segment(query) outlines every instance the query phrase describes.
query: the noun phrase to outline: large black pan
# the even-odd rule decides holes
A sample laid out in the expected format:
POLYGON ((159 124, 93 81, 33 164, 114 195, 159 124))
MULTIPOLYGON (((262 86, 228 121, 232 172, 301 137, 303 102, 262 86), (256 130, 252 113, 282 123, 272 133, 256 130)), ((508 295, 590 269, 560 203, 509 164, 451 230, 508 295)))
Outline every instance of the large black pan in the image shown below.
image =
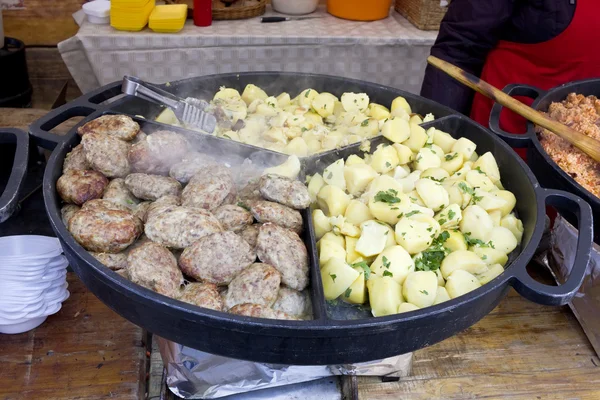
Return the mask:
MULTIPOLYGON (((591 205, 595 221, 600 220, 600 200, 577 182, 567 173, 560 168, 544 150, 535 131, 534 124, 529 121, 526 134, 515 134, 509 133, 500 128, 499 123, 500 115, 503 107, 497 102, 492 109, 489 122, 490 129, 513 147, 520 148, 527 148, 527 162, 541 184, 545 187, 564 190, 578 195, 591 205)), ((521 84, 512 84, 507 86, 502 90, 507 94, 515 96, 524 96, 535 99, 531 107, 539 111, 546 112, 551 103, 564 101, 569 93, 581 94, 586 96, 593 95, 600 97, 600 79, 590 79, 573 82, 545 91, 535 87, 521 84)), ((596 223, 594 227, 594 241, 600 244, 600 224, 596 223)), ((560 212, 573 224, 576 218, 568 209, 560 212)))
MULTIPOLYGON (((55 184, 62 171, 64 156, 81 140, 74 129, 63 138, 53 137, 48 131, 73 111, 65 106, 61 111, 52 113, 31 126, 31 134, 42 143, 55 146, 44 177, 44 194, 49 219, 73 268, 91 291, 110 307, 129 320, 158 335, 188 346, 218 355, 263 362, 305 365, 332 364, 366 361, 409 352, 441 341, 472 325, 492 310, 512 287, 525 297, 540 304, 559 305, 568 303, 580 286, 588 263, 591 243, 591 213, 588 205, 572 194, 541 188, 531 171, 505 143, 469 119, 458 115, 443 117, 429 124, 457 136, 467 137, 477 143, 479 152, 492 151, 498 161, 504 185, 518 198, 517 210, 524 225, 522 248, 503 274, 488 284, 466 295, 439 305, 408 313, 377 318, 343 320, 329 314, 323 298, 311 219, 306 217, 306 236, 310 253, 312 297, 314 303, 315 319, 310 321, 286 321, 255 319, 207 310, 165 297, 128 281, 99 263, 74 240, 61 221, 60 203, 55 184), (544 212, 546 202, 561 209, 573 208, 578 218, 579 236, 577 257, 570 276, 563 285, 552 287, 538 283, 527 274, 526 267, 538 245, 544 229, 544 212)), ((308 86, 338 94, 349 90, 366 92, 376 101, 384 103, 399 95, 405 96, 415 109, 422 112, 445 109, 419 97, 397 90, 357 81, 311 75, 257 73, 206 76, 183 82, 197 88, 217 88, 222 85, 242 89, 245 84, 251 82, 260 84, 275 80, 278 84, 270 87, 272 92, 297 90, 308 86)), ((326 161, 358 152, 358 144, 331 153, 302 160, 308 173, 320 170, 326 161)), ((212 137, 206 137, 205 141, 231 147, 232 151, 249 154, 259 149, 212 137)), ((164 126, 138 118, 143 130, 150 132, 164 126)), ((104 113, 101 106, 81 123, 104 113)), ((124 101, 117 106, 122 111, 128 108, 124 101)), ((107 88, 113 94, 118 83, 107 88)), ((78 100, 70 106, 81 107, 78 100)), ((374 145, 384 139, 374 138, 374 145)))

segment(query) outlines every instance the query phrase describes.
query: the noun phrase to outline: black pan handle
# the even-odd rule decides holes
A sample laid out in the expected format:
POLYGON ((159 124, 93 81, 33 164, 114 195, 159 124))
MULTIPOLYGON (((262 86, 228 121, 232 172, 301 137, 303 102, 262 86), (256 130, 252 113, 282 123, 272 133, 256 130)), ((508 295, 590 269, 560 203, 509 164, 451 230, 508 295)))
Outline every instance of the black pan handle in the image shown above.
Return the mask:
POLYGON ((50 111, 49 113, 32 123, 29 127, 29 132, 35 139, 38 145, 49 150, 53 150, 65 137, 49 132, 54 128, 71 118, 81 116, 86 117, 96 111, 95 109, 85 105, 76 105, 65 104, 65 105, 50 111))
POLYGON ((26 132, 12 128, 5 128, 0 130, 0 143, 16 143, 16 149, 11 174, 3 192, 0 194, 0 223, 6 221, 14 212, 17 208, 21 189, 26 177, 29 153, 29 136, 26 132))
POLYGON ((547 203, 555 207, 559 210, 569 210, 576 214, 579 234, 577 244, 577 251, 573 266, 566 282, 557 286, 551 286, 539 283, 532 278, 525 268, 516 271, 514 287, 516 291, 526 298, 534 302, 545 305, 564 305, 570 302, 581 286, 585 277, 593 243, 593 218, 590 205, 579 197, 567 192, 555 190, 540 189, 543 202, 537 206, 543 207, 547 203))
POLYGON ((111 83, 87 93, 78 98, 73 102, 87 102, 91 106, 95 108, 102 108, 102 104, 116 97, 122 97, 121 86, 121 81, 116 81, 111 83))
MULTIPOLYGON (((519 148, 527 147, 535 134, 532 122, 528 124, 528 131, 524 134, 515 134, 507 132, 500 128, 500 117, 503 107, 500 103, 495 103, 492 108, 489 120, 489 126, 490 130, 500 137, 508 144, 512 147, 519 148)), ((524 96, 529 97, 535 100, 545 94, 545 91, 532 86, 520 84, 508 84, 503 90, 504 93, 513 96, 524 96)))

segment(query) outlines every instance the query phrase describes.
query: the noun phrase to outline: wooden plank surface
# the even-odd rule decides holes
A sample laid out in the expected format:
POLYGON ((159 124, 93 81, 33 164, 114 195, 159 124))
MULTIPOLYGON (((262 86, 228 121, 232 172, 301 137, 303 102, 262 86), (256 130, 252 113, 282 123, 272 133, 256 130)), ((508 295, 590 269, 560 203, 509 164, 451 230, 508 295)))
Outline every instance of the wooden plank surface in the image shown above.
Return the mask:
POLYGON ((50 317, 39 327, 32 331, 17 335, 0 335, 0 399, 83 399, 87 400, 104 398, 127 399, 142 399, 145 395, 146 353, 142 330, 115 314, 86 289, 74 273, 68 273, 70 297, 58 313, 50 317))

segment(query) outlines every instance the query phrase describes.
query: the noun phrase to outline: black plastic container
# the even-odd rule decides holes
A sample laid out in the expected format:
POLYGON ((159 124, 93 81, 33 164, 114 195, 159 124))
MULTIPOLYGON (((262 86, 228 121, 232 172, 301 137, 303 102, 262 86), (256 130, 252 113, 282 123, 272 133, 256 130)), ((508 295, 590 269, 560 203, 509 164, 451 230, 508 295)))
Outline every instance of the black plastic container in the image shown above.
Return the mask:
POLYGON ((26 59, 25 46, 23 42, 13 38, 6 37, 4 47, 0 49, 0 107, 13 107, 17 108, 28 107, 31 103, 32 89, 29 78, 26 59))
MULTIPOLYGON (((540 304, 565 305, 576 293, 584 277, 591 246, 591 213, 588 205, 573 194, 542 189, 531 171, 505 143, 477 124, 462 116, 450 115, 428 124, 455 135, 469 138, 477 144, 479 152, 491 151, 495 156, 501 171, 504 186, 518 197, 517 210, 525 228, 521 251, 503 274, 479 289, 445 303, 413 312, 377 318, 372 317, 355 320, 332 319, 327 313, 320 280, 314 233, 308 212, 304 213, 306 233, 304 238, 309 248, 312 296, 315 318, 309 321, 284 321, 249 318, 208 310, 165 297, 126 280, 97 261, 74 240, 60 218, 60 203, 55 184, 61 174, 64 157, 80 140, 75 127, 65 137, 57 137, 48 133, 51 128, 74 114, 86 113, 91 108, 97 108, 80 125, 106 112, 98 103, 108 96, 97 91, 54 111, 31 126, 31 134, 41 143, 54 148, 44 178, 44 195, 49 218, 71 265, 89 289, 107 305, 129 320, 164 338, 207 352, 234 358, 273 363, 305 365, 336 364, 372 360, 409 352, 433 344, 451 336, 472 325, 492 310, 512 286, 525 297, 540 304), (564 209, 573 209, 578 217, 580 233, 577 258, 569 278, 563 285, 552 287, 538 283, 527 274, 526 267, 538 245, 544 229, 545 203, 564 209)), ((396 90, 354 81, 336 91, 366 91, 374 101, 382 102, 398 95, 405 95, 417 111, 427 112, 429 101, 396 90)), ((325 88, 339 85, 342 79, 319 76, 287 74, 286 80, 274 73, 271 80, 277 79, 279 87, 271 87, 271 91, 291 91, 306 87, 325 88)), ((187 82, 201 88, 203 84, 235 86, 248 82, 259 84, 270 75, 264 73, 246 74, 198 78, 187 82)), ((338 150, 303 159, 305 171, 309 173, 320 171, 332 160, 360 152, 358 144, 338 150)), ((210 136, 199 138, 251 156, 254 152, 265 150, 210 136)), ((129 108, 128 101, 122 99, 112 104, 116 110, 139 114, 139 108, 129 108)), ((144 131, 164 129, 164 125, 146 120, 138 120, 144 131)), ((273 162, 285 156, 273 152, 273 162)), ((385 138, 373 138, 373 147, 385 138)), ((114 94, 116 85, 106 88, 114 94)), ((200 134, 188 131, 193 137, 200 134)), ((199 95, 190 91, 185 95, 199 95)))
MULTIPOLYGON (((493 107, 490 117, 489 124, 491 130, 513 147, 518 148, 527 148, 527 162, 541 184, 545 187, 563 190, 576 194, 591 205, 595 221, 600 221, 600 200, 577 182, 567 173, 560 168, 544 150, 535 131, 534 124, 528 121, 527 133, 523 134, 511 134, 501 129, 499 125, 500 114, 503 107, 497 103, 493 107)), ((513 96, 525 96, 534 99, 533 108, 539 111, 546 112, 551 103, 564 101, 569 93, 581 94, 586 96, 593 95, 600 97, 600 79, 589 79, 565 84, 546 91, 531 86, 519 84, 512 84, 505 87, 502 91, 513 96)), ((566 210, 559 211, 571 224, 575 223, 576 218, 573 212, 566 210)), ((600 224, 596 223, 594 227, 594 241, 600 245, 600 224)))

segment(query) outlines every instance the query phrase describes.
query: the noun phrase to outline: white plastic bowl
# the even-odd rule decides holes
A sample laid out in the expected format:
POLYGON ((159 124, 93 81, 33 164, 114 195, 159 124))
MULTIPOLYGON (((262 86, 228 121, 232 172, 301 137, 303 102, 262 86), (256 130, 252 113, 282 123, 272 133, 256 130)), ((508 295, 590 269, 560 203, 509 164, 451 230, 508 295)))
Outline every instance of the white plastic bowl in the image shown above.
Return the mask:
POLYGON ((275 11, 280 13, 294 15, 299 15, 308 14, 314 12, 317 8, 320 0, 271 0, 272 6, 275 11))
POLYGON ((61 254, 62 250, 58 239, 53 237, 34 235, 19 235, 15 236, 10 236, 0 237, 0 262, 10 263, 14 261, 37 261, 41 259, 49 260, 61 254))
POLYGON ((40 317, 29 319, 25 318, 20 320, 12 321, 4 321, 0 319, 0 333, 7 334, 17 334, 29 331, 41 325, 47 318, 47 316, 40 316, 40 317))

